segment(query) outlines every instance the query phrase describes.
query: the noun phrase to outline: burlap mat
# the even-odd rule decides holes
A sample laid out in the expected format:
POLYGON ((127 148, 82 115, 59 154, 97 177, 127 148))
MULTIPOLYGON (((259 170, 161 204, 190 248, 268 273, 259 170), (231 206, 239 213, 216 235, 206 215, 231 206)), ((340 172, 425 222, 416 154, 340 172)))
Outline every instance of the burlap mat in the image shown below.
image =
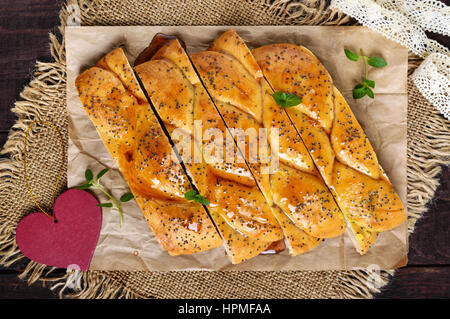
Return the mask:
MULTIPOLYGON (((370 273, 366 271, 341 271, 239 272, 113 272, 91 271, 84 273, 78 281, 82 288, 75 291, 66 284, 66 277, 53 277, 50 268, 30 262, 21 277, 32 283, 37 281, 52 282, 53 287, 63 296, 83 298, 129 297, 186 298, 369 298, 387 283, 392 272, 370 273)), ((68 2, 79 5, 82 25, 269 25, 292 24, 336 25, 353 23, 348 17, 327 9, 325 0, 308 0, 292 2, 285 0, 270 1, 210 0, 176 1, 152 0, 81 0, 68 2)), ((13 109, 18 118, 1 153, 10 155, 10 159, 0 161, 0 263, 8 267, 23 258, 15 243, 15 229, 21 217, 36 210, 25 188, 22 163, 25 129, 32 120, 51 120, 64 135, 67 148, 67 121, 65 99, 65 61, 64 42, 50 34, 53 63, 37 62, 33 78, 21 94, 13 109)), ((413 84, 409 80, 408 141, 408 191, 409 231, 413 231, 415 222, 426 210, 426 204, 433 196, 438 183, 441 164, 449 164, 450 144, 450 124, 422 97, 413 84)), ((27 159, 30 164, 29 176, 38 201, 50 205, 52 189, 57 173, 57 165, 62 164, 66 168, 66 163, 61 163, 61 149, 57 138, 53 131, 44 127, 34 129, 29 138, 30 147, 27 159)), ((64 38, 64 27, 68 15, 67 6, 61 12, 61 34, 64 38)), ((417 59, 411 56, 410 71, 417 65, 417 59)), ((67 185, 61 185, 57 191, 62 192, 67 185)), ((64 172, 62 180, 67 179, 64 172)))

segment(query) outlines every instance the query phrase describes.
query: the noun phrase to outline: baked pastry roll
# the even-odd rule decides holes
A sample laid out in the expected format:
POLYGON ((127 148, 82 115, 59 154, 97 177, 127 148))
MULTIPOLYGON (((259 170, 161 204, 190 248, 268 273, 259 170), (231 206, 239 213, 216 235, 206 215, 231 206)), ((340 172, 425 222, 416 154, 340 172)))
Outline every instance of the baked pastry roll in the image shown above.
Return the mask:
POLYGON ((345 231, 345 219, 318 172, 306 148, 286 115, 275 102, 271 96, 273 92, 264 78, 261 70, 243 41, 233 30, 226 32, 216 39, 207 51, 193 54, 191 58, 196 68, 221 115, 229 128, 253 129, 258 132, 265 128, 270 136, 273 130, 278 130, 278 147, 269 143, 264 153, 279 157, 279 168, 267 173, 262 172, 260 161, 255 162, 250 159, 249 141, 245 141, 245 156, 260 188, 268 201, 276 210, 280 224, 286 225, 283 230, 293 232, 286 235, 293 254, 304 252, 295 240, 299 238, 305 238, 307 243, 318 243, 321 238, 337 237, 345 231))
POLYGON ((252 53, 273 89, 277 91, 296 94, 302 99, 302 104, 284 109, 295 126, 326 183, 334 195, 350 226, 352 239, 358 251, 363 254, 367 251, 379 232, 389 230, 403 223, 407 217, 401 201, 379 163, 376 155, 366 135, 342 95, 334 85, 331 77, 319 60, 307 48, 290 44, 274 44, 254 49, 252 53))
POLYGON ((84 108, 133 193, 138 204, 161 246, 171 255, 191 254, 220 246, 223 242, 202 204, 187 201, 183 194, 192 187, 180 164, 172 159, 172 149, 167 139, 135 77, 122 49, 118 48, 109 53, 99 61, 97 65, 87 70, 77 77, 76 86, 80 99, 84 108))
MULTIPOLYGON (((225 138, 227 129, 196 73, 179 40, 169 40, 146 62, 135 66, 135 70, 159 117, 170 135, 190 177, 201 195, 205 197, 210 203, 207 208, 224 240, 224 246, 233 264, 250 259, 264 251, 274 242, 283 238, 283 233, 270 207, 266 202, 243 158, 234 162, 225 162, 226 151, 221 140, 215 145, 213 158, 208 158, 206 150, 211 146, 211 140, 208 136, 208 132, 215 132, 225 138), (186 138, 188 142, 181 146, 176 137, 186 138), (201 157, 195 158, 196 147, 200 152, 201 157), (198 135, 194 134, 195 130, 199 130, 198 135), (190 152, 190 156, 184 156, 190 152)), ((237 157, 241 156, 239 152, 234 150, 237 157)), ((152 45, 147 50, 154 51, 152 45)), ((230 147, 236 147, 233 141, 230 147)))

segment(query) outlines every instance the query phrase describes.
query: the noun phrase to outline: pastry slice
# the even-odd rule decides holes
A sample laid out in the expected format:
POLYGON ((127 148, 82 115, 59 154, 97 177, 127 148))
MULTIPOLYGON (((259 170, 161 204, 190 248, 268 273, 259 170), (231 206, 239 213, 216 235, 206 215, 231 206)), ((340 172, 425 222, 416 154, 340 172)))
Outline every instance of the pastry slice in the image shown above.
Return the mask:
MULTIPOLYGON (((261 70, 243 41, 234 31, 230 30, 218 37, 206 51, 193 54, 191 58, 202 80, 224 120, 231 130, 240 128, 246 130, 256 131, 259 136, 265 134, 269 137, 266 149, 261 150, 256 164, 246 150, 251 148, 247 141, 245 156, 260 188, 269 202, 273 203, 273 209, 278 212, 279 222, 290 226, 290 230, 298 227, 299 238, 305 238, 307 243, 318 243, 320 238, 329 238, 341 235, 345 230, 345 221, 341 212, 323 181, 308 152, 287 116, 276 104, 272 97, 272 89, 264 78, 261 70), (279 163, 273 167, 273 162, 266 164, 272 167, 268 170, 263 170, 262 160, 266 159, 268 154, 270 159, 278 158, 279 163), (274 140, 270 139, 271 135, 278 138, 274 140)), ((291 247, 299 247, 292 236, 287 236, 291 247)), ((307 245, 303 247, 312 247, 315 245, 307 245)))
POLYGON ((241 154, 236 150, 234 141, 224 147, 224 140, 227 129, 199 79, 187 55, 178 40, 168 39, 151 57, 147 55, 150 60, 135 66, 136 72, 155 110, 169 134, 177 150, 180 154, 187 171, 200 194, 209 201, 207 208, 223 239, 225 248, 232 263, 240 263, 256 256, 263 252, 274 242, 283 238, 282 230, 270 207, 266 202, 244 160, 233 162, 225 162, 226 150, 229 145, 238 158, 241 154))
POLYGON ((207 250, 222 245, 222 240, 209 216, 201 204, 188 201, 184 198, 184 194, 193 188, 178 161, 173 160, 171 147, 140 87, 122 49, 118 48, 109 53, 99 61, 97 65, 88 69, 77 77, 76 86, 80 99, 84 108, 133 193, 138 204, 161 246, 171 255, 191 254, 207 250))
POLYGON ((372 146, 346 101, 334 85, 331 77, 319 60, 305 47, 289 44, 273 44, 254 49, 252 53, 272 88, 276 91, 295 94, 302 99, 302 103, 284 110, 295 126, 324 180, 334 196, 345 216, 351 232, 351 237, 360 253, 365 254, 379 232, 386 231, 398 226, 406 220, 406 214, 400 199, 380 165, 372 146))

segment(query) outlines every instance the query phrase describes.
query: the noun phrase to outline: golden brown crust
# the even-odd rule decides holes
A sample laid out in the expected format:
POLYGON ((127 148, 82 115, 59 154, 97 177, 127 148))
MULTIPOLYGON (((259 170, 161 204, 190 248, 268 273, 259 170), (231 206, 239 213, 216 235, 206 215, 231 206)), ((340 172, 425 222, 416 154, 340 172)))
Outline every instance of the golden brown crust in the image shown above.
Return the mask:
POLYGON ((213 218, 224 240, 224 246, 228 256, 233 264, 239 264, 259 255, 267 249, 272 243, 263 241, 258 238, 254 239, 248 236, 244 236, 240 233, 228 225, 224 218, 214 210, 210 210, 211 217, 213 218))
POLYGON ((279 142, 279 146, 278 153, 280 161, 284 164, 292 167, 298 170, 317 176, 318 173, 313 161, 300 137, 292 126, 289 120, 283 112, 280 112, 280 106, 278 106, 272 97, 272 90, 266 81, 262 81, 261 86, 264 93, 263 96, 263 105, 264 109, 263 116, 263 126, 269 130, 269 135, 274 128, 278 130, 279 142))
POLYGON ((334 166, 332 188, 335 190, 336 198, 341 206, 344 207, 349 219, 371 231, 379 232, 394 228, 405 221, 405 216, 402 203, 389 181, 382 179, 375 180, 343 164, 336 162, 334 166))
POLYGON ((98 61, 97 67, 113 72, 120 80, 130 93, 135 96, 138 100, 142 101, 146 101, 145 95, 141 89, 139 84, 136 79, 124 54, 123 50, 121 48, 117 48, 111 51, 98 61))
MULTIPOLYGON (((150 63, 145 63, 145 71, 147 76, 144 78, 140 77, 142 81, 147 80, 143 84, 146 89, 149 96, 153 101, 153 104, 157 110, 160 117, 164 122, 176 128, 185 129, 188 133, 193 134, 194 121, 192 104, 194 103, 194 97, 195 93, 192 85, 184 75, 182 71, 170 60, 154 60, 150 63), (158 80, 162 77, 165 81, 158 80), (183 110, 189 109, 188 112, 183 110)), ((136 66, 137 70, 143 70, 143 66, 136 66)))
POLYGON ((96 127, 99 134, 128 183, 142 211, 160 244, 171 255, 190 254, 220 246, 222 241, 206 212, 200 204, 188 202, 183 195, 191 186, 180 165, 172 159, 170 145, 137 83, 132 70, 122 50, 116 48, 99 61, 98 65, 87 70, 77 77, 76 86, 82 103, 89 117, 96 127))
POLYGON ((219 112, 227 125, 232 136, 238 145, 257 183, 264 195, 269 205, 272 205, 272 200, 270 190, 269 176, 266 174, 261 174, 264 167, 267 167, 267 164, 261 162, 258 149, 258 144, 254 139, 258 137, 257 133, 261 126, 252 116, 239 110, 239 109, 230 104, 215 100, 214 102, 219 112), (255 135, 251 133, 255 131, 255 135))
POLYGON ((303 142, 314 161, 316 167, 322 176, 325 182, 329 184, 332 178, 333 164, 335 160, 335 154, 331 146, 330 141, 326 132, 316 121, 310 118, 302 112, 299 108, 291 107, 286 111, 294 124, 301 137, 303 142))
POLYGON ((244 42, 234 31, 230 30, 223 34, 213 42, 208 51, 193 54, 191 58, 228 127, 246 129, 251 128, 257 131, 261 128, 266 128, 269 134, 275 128, 279 130, 279 150, 271 150, 279 155, 280 160, 289 174, 276 173, 272 174, 261 174, 260 165, 252 164, 247 150, 245 156, 260 188, 265 195, 268 202, 272 203, 272 196, 277 207, 282 209, 286 218, 278 218, 292 247, 296 247, 296 252, 303 252, 315 246, 319 241, 315 236, 326 238, 341 235, 345 230, 345 222, 343 216, 323 182, 306 148, 286 115, 275 102, 272 97, 272 90, 264 78, 261 70, 244 42), (312 205, 308 206, 307 210, 297 209, 292 215, 289 207, 300 207, 305 204, 307 192, 315 192, 318 188, 326 193, 329 203, 325 204, 319 201, 312 205), (300 229, 294 233, 294 225, 286 222, 289 213, 300 229), (332 218, 323 219, 325 210, 332 218), (291 193, 294 188, 296 193, 291 193), (286 229, 283 225, 290 226, 286 229), (302 242, 302 236, 304 240, 304 246, 302 242), (319 221, 318 225, 312 226, 319 221))
POLYGON ((295 256, 306 252, 312 249, 318 245, 324 239, 314 237, 310 235, 300 228, 296 226, 294 222, 285 214, 277 207, 273 207, 274 214, 283 229, 284 233, 286 237, 289 250, 291 255, 295 256))
POLYGON ((260 86, 258 80, 254 78, 252 74, 234 57, 220 52, 210 51, 206 51, 207 55, 203 52, 192 55, 193 62, 200 74, 202 74, 203 81, 214 99, 223 103, 227 103, 252 116, 258 123, 262 123, 262 96, 260 86))
POLYGON ((301 228, 311 236, 321 238, 331 238, 342 234, 345 229, 345 221, 331 194, 320 178, 280 164, 279 170, 275 173, 271 179, 271 183, 274 202, 294 221, 297 226, 301 228))
POLYGON ((164 200, 154 199, 146 199, 136 195, 136 200, 159 242, 162 247, 172 256, 183 254, 191 254, 195 252, 203 251, 220 246, 222 241, 213 224, 205 213, 204 209, 201 205, 188 202, 172 202, 164 200))
MULTIPOLYGON (((205 157, 200 162, 186 161, 186 167, 193 181, 202 195, 206 197, 210 202, 208 209, 224 240, 225 247, 233 263, 238 263, 251 258, 265 250, 271 242, 279 240, 284 237, 279 225, 256 185, 251 174, 243 159, 241 163, 221 163, 205 157)), ((186 54, 176 39, 163 45, 150 61, 137 65, 135 69, 163 123, 183 130, 190 141, 197 143, 202 143, 204 150, 210 146, 205 137, 209 129, 218 130, 225 138, 226 128, 220 116, 196 74, 186 54), (194 141, 194 121, 200 121, 204 138, 202 141, 194 141)), ((223 144, 215 145, 215 151, 220 155, 224 154, 223 144)))
POLYGON ((302 104, 296 107, 309 117, 317 121, 326 132, 330 131, 334 115, 333 108, 332 80, 327 71, 316 57, 309 52, 306 48, 302 47, 302 50, 297 50, 298 47, 292 44, 277 44, 258 48, 252 51, 254 57, 265 75, 271 73, 270 79, 266 76, 273 88, 290 86, 291 91, 285 91, 288 93, 293 93, 302 98, 302 104))
POLYGON ((283 237, 280 227, 272 212, 269 205, 266 204, 260 191, 256 186, 252 187, 247 187, 236 183, 232 181, 219 178, 215 178, 211 184, 215 185, 211 189, 213 193, 209 196, 217 205, 216 210, 224 219, 228 224, 241 233, 253 238, 261 238, 261 240, 268 242, 277 241, 283 237))
POLYGON ((301 136, 321 174, 338 202, 352 229, 361 254, 365 253, 375 239, 377 232, 389 230, 403 223, 406 218, 402 203, 379 164, 374 150, 345 100, 333 84, 330 76, 318 59, 306 48, 290 44, 275 44, 258 48, 252 51, 265 76, 275 90, 295 94, 302 98, 302 104, 286 110, 301 136))
POLYGON ((239 61, 242 66, 246 68, 249 73, 254 77, 252 78, 258 79, 263 76, 261 69, 252 55, 250 51, 244 42, 234 30, 230 29, 222 34, 212 43, 207 51, 220 52, 228 55, 234 58, 239 61))
POLYGON ((368 139, 356 118, 340 92, 334 87, 333 91, 335 99, 335 116, 330 137, 331 144, 337 159, 341 162, 367 175, 376 180, 380 178, 380 166, 378 162, 377 157, 368 139))

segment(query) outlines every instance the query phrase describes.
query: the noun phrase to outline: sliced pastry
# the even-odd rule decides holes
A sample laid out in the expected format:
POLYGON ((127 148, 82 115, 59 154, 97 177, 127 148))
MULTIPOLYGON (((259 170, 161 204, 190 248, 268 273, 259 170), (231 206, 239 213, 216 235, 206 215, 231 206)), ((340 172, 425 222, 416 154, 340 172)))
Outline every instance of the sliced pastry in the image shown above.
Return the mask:
POLYGON ((272 98, 273 91, 265 79, 261 70, 244 42, 233 30, 226 32, 214 41, 208 50, 191 55, 191 59, 220 114, 232 132, 237 132, 241 129, 248 134, 244 137, 236 133, 234 136, 239 145, 243 145, 243 152, 258 185, 275 211, 279 222, 283 226, 291 251, 298 249, 297 253, 301 253, 320 242, 320 238, 329 238, 341 235, 345 230, 345 221, 342 213, 331 195, 306 148, 289 119, 272 98), (254 141, 249 138, 255 131, 257 135, 259 143, 258 155, 252 155, 254 141), (298 237, 306 239, 304 244, 297 242, 298 237), (261 143, 265 138, 269 141, 265 144, 261 143), (288 236, 286 228, 291 232, 288 236))
POLYGON ((196 73, 185 51, 177 39, 169 39, 164 42, 153 40, 161 46, 157 51, 150 45, 146 51, 156 51, 152 56, 145 54, 149 60, 135 66, 135 70, 149 98, 181 157, 188 173, 199 192, 209 203, 206 207, 223 238, 225 248, 233 263, 240 263, 256 256, 263 252, 274 242, 283 238, 282 230, 270 207, 266 202, 244 160, 226 161, 226 149, 230 146, 237 157, 242 156, 236 149, 234 141, 224 148, 223 144, 227 129, 196 73))
POLYGON ((273 44, 254 49, 252 53, 274 91, 294 94, 301 98, 302 103, 284 110, 294 124, 324 180, 334 196, 346 218, 352 239, 358 251, 364 255, 377 237, 377 233, 397 227, 406 220, 406 214, 400 199, 380 165, 372 146, 346 101, 333 83, 332 78, 316 56, 304 47, 291 44, 273 44))
POLYGON ((109 53, 99 61, 97 65, 88 69, 77 77, 76 86, 80 99, 84 108, 133 193, 138 204, 161 246, 171 255, 190 254, 207 250, 222 245, 222 240, 209 216, 202 205, 185 199, 184 194, 192 188, 187 176, 178 161, 173 160, 171 146, 138 83, 122 49, 118 48, 109 53))

